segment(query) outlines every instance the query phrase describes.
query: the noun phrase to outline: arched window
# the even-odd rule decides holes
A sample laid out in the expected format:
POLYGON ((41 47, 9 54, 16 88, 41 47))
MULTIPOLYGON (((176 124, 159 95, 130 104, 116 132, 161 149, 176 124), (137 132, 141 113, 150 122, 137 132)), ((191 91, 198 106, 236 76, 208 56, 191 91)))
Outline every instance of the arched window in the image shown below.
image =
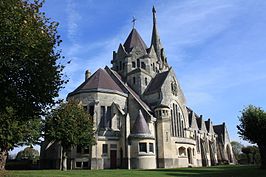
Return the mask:
POLYGON ((179 107, 176 103, 174 103, 172 104, 171 113, 171 124, 172 136, 179 137, 185 137, 184 131, 185 125, 183 115, 180 108, 179 107))
POLYGON ((178 152, 179 152, 179 156, 186 156, 186 149, 183 147, 179 147, 178 152))
POLYGON ((149 84, 148 83, 146 76, 145 79, 145 85, 149 84))

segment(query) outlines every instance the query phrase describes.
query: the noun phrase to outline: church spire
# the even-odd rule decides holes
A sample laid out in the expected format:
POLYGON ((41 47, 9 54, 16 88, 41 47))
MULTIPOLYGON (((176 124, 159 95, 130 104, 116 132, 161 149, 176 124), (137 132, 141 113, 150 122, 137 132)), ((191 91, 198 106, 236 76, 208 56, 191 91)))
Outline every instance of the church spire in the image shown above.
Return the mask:
POLYGON ((163 67, 164 64, 168 65, 167 64, 166 59, 163 49, 160 39, 160 38, 157 28, 157 27, 156 10, 154 6, 153 6, 152 10, 153 16, 153 27, 151 43, 151 47, 153 46, 158 58, 159 64, 160 62, 160 67, 163 67))
POLYGON ((153 6, 152 10, 153 16, 153 29, 152 33, 151 46, 152 44, 154 48, 159 59, 161 58, 160 51, 161 46, 160 39, 157 29, 156 11, 155 7, 153 6))

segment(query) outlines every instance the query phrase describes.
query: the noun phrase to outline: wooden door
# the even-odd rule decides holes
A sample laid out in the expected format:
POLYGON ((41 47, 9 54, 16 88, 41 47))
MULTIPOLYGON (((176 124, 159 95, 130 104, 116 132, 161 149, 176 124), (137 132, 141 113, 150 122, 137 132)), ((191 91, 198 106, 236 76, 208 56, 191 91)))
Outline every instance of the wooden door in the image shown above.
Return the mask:
POLYGON ((110 168, 113 169, 117 168, 117 150, 110 150, 110 168))

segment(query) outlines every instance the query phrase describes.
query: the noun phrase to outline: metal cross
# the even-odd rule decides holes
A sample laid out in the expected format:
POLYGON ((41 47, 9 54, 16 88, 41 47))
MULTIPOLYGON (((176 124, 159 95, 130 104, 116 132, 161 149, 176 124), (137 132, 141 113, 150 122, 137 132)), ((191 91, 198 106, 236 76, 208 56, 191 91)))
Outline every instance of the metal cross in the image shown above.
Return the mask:
POLYGON ((136 20, 136 19, 133 15, 132 24, 133 24, 133 28, 135 28, 136 20))

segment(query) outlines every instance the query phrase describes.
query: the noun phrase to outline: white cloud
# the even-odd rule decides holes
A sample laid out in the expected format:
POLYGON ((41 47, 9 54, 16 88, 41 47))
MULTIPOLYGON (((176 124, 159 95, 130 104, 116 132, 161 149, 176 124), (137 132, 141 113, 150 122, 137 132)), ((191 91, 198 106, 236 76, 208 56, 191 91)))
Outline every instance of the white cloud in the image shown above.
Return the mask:
POLYGON ((81 20, 81 16, 76 9, 76 1, 72 0, 67 0, 67 18, 67 35, 71 42, 75 41, 76 38, 78 34, 79 25, 78 25, 81 20))

